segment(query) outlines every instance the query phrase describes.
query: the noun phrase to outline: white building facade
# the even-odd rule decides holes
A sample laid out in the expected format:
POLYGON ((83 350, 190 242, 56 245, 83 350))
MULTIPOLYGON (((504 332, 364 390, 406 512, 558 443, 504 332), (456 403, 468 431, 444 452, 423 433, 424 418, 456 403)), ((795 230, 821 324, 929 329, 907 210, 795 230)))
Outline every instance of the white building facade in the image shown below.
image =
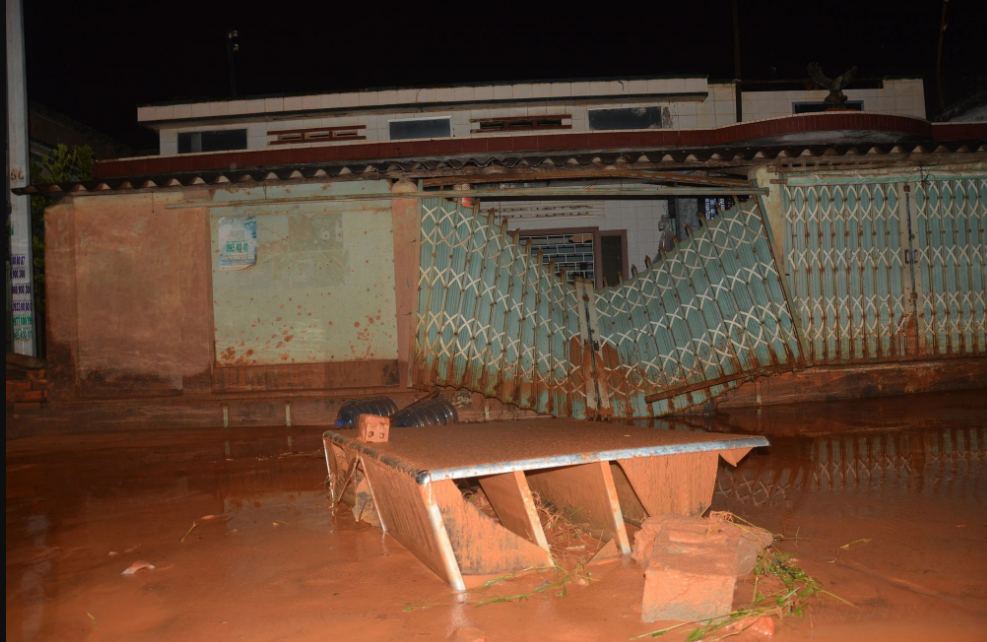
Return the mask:
MULTIPOLYGON (((704 77, 658 77, 531 83, 465 85, 253 98, 151 105, 138 108, 138 122, 159 132, 161 156, 240 149, 277 149, 323 145, 356 145, 391 141, 543 135, 653 129, 684 130, 709 129, 737 124, 736 94, 733 82, 713 82, 704 77)), ((866 88, 846 90, 850 107, 863 111, 926 118, 923 80, 904 78, 866 82, 866 88)), ((770 90, 743 92, 742 119, 747 122, 821 110, 829 90, 803 89, 770 90)))

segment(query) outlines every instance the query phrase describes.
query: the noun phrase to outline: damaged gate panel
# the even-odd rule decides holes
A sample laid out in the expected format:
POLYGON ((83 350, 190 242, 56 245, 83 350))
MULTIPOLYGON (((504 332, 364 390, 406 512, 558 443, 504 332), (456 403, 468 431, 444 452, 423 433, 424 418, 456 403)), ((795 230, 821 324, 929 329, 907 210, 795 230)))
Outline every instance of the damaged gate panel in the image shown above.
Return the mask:
POLYGON ((802 361, 800 346, 757 199, 737 206, 677 245, 676 249, 627 282, 598 291, 582 279, 571 284, 494 223, 493 219, 446 199, 435 199, 422 202, 422 265, 416 353, 416 385, 465 388, 538 413, 577 418, 596 417, 640 418, 664 415, 704 403, 758 375, 796 368, 802 361))
POLYGON ((541 264, 541 256, 532 256, 489 217, 445 199, 423 200, 420 302, 415 359, 415 382, 421 386, 437 385, 468 389, 519 407, 561 417, 586 418, 588 403, 581 355, 579 301, 572 286, 541 264))
POLYGON ((767 373, 796 369, 802 361, 800 345, 757 200, 750 199, 703 226, 629 282, 603 290, 596 298, 600 319, 602 362, 615 417, 645 417, 667 414, 706 402, 751 378, 767 373))

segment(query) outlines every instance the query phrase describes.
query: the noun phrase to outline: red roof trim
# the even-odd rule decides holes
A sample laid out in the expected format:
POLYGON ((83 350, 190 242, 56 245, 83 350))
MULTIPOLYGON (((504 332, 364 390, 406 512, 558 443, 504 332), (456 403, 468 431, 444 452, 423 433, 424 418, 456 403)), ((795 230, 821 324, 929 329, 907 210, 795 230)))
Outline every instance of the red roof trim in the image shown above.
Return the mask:
POLYGON ((312 163, 352 162, 478 154, 517 154, 527 152, 547 152, 662 148, 669 147, 707 147, 802 133, 851 130, 890 132, 938 141, 987 139, 987 124, 973 123, 934 124, 912 117, 853 112, 813 114, 738 124, 715 129, 693 130, 658 130, 534 135, 529 136, 449 139, 412 142, 387 142, 347 145, 330 145, 303 148, 225 152, 203 155, 127 159, 98 162, 94 169, 95 178, 202 171, 312 163))

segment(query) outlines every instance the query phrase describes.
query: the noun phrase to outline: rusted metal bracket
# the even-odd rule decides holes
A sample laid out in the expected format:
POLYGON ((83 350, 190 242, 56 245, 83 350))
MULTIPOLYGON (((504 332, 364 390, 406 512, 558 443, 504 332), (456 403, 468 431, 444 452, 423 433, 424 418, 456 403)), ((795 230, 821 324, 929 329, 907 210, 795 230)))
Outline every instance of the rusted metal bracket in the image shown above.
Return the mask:
MULTIPOLYGON (((618 198, 663 197, 675 196, 690 197, 718 197, 723 195, 725 187, 675 187, 654 186, 647 188, 593 187, 541 188, 528 188, 485 190, 455 190, 423 192, 404 194, 369 194, 284 198, 278 199, 261 199, 250 201, 250 207, 325 202, 349 202, 447 198, 452 200, 464 198, 478 199, 485 198, 554 198, 558 197, 601 198, 611 199, 618 198)), ((165 205, 165 209, 174 210, 193 209, 233 208, 243 205, 238 202, 224 201, 220 202, 173 203, 165 205)), ((728 188, 733 194, 747 196, 767 195, 769 190, 753 187, 743 181, 743 187, 732 186, 728 188)), ((263 216, 268 213, 251 211, 250 216, 263 216)), ((231 214, 231 216, 249 216, 247 214, 231 214)), ((270 214, 282 214, 273 210, 270 214)))
POLYGON ((699 383, 685 387, 664 391, 661 393, 649 396, 645 398, 646 402, 651 404, 682 395, 741 380, 752 380, 760 376, 765 376, 782 372, 789 372, 793 368, 768 368, 755 372, 748 372, 738 373, 699 383))
POLYGON ((535 181, 593 179, 620 178, 713 187, 722 187, 730 189, 753 187, 749 181, 736 179, 718 178, 670 172, 627 170, 559 170, 493 174, 465 174, 452 177, 431 178, 423 180, 425 188, 461 185, 465 183, 474 184, 510 183, 535 181))

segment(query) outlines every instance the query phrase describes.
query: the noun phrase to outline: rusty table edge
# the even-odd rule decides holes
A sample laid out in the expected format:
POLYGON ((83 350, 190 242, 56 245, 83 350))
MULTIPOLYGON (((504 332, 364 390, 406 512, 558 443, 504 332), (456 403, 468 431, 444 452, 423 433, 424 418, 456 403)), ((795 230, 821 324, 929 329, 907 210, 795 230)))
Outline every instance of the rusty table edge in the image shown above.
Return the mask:
POLYGON ((328 430, 323 437, 339 447, 350 449, 378 461, 415 479, 418 484, 425 485, 434 481, 454 480, 503 474, 521 471, 532 471, 604 461, 614 461, 647 457, 756 448, 770 446, 770 441, 764 436, 746 436, 735 439, 605 451, 588 454, 575 454, 493 463, 470 467, 459 467, 429 470, 421 470, 396 456, 379 452, 369 445, 328 430))

